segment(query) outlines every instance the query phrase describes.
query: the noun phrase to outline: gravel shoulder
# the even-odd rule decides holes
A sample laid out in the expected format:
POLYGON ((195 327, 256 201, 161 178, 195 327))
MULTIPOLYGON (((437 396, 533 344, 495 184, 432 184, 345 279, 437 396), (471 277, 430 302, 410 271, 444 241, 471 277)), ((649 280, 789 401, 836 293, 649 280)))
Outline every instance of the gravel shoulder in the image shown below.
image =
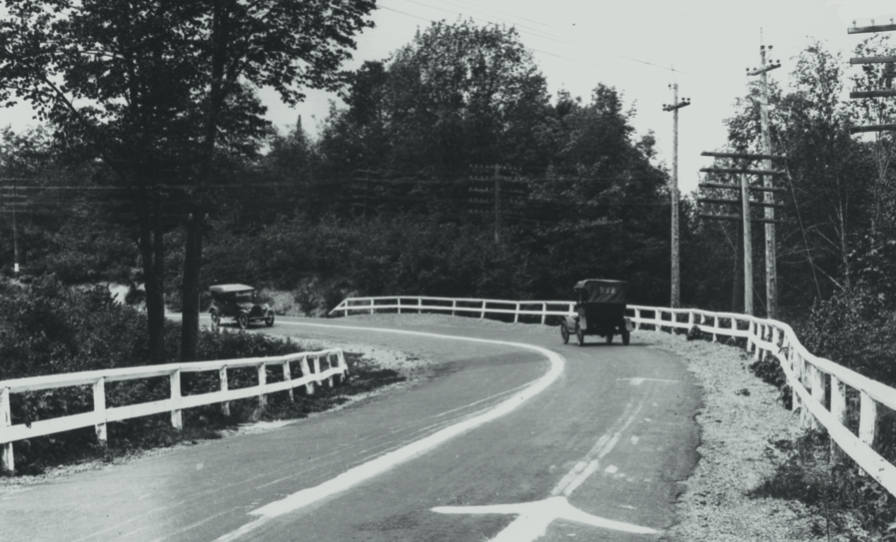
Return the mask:
POLYGON ((753 360, 741 348, 703 341, 687 341, 685 336, 638 330, 639 335, 648 334, 655 347, 680 355, 699 379, 703 390, 703 406, 695 417, 701 427, 701 443, 698 449, 701 458, 678 500, 680 522, 670 531, 674 540, 697 542, 756 541, 808 541, 821 539, 817 534, 824 520, 798 501, 748 497, 748 493, 774 474, 782 454, 770 443, 782 440, 792 440, 800 435, 798 416, 783 407, 778 400, 778 389, 763 382, 748 369, 753 360))

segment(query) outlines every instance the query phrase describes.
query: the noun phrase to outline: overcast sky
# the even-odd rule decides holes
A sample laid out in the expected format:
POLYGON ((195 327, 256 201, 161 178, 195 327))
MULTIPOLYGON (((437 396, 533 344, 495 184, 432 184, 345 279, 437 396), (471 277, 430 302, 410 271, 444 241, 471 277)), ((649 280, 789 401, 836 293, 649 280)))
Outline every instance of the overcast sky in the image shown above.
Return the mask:
MULTIPOLYGON (((634 124, 639 134, 655 131, 660 160, 671 167, 673 149, 672 114, 661 110, 663 104, 673 102, 669 84, 678 82, 680 97, 690 97, 693 104, 680 110, 679 139, 679 180, 684 194, 696 188, 700 167, 710 166, 710 159, 699 156, 702 151, 721 148, 727 140, 723 120, 732 115, 735 97, 744 95, 748 78, 744 69, 760 65, 760 43, 773 46, 771 57, 782 61, 783 66, 769 75, 786 85, 793 63, 790 59, 815 38, 826 42, 829 48, 843 52, 845 63, 864 35, 847 35, 847 29, 855 18, 860 26, 873 17, 879 25, 896 16, 896 2, 883 0, 630 0, 620 1, 548 0, 380 0, 373 16, 376 26, 359 37, 357 52, 345 68, 354 69, 366 60, 381 60, 412 39, 416 31, 439 19, 454 22, 460 17, 482 24, 495 23, 516 27, 525 46, 532 50, 553 95, 562 88, 587 101, 593 88, 601 82, 622 92, 626 105, 636 104, 634 124)), ((327 116, 329 100, 338 100, 337 96, 310 90, 306 102, 293 109, 281 105, 275 93, 263 92, 262 96, 269 108, 268 118, 285 132, 292 127, 301 113, 305 130, 316 137, 318 124, 327 116)), ((18 130, 33 122, 28 108, 20 107, 5 111, 5 123, 18 130)))

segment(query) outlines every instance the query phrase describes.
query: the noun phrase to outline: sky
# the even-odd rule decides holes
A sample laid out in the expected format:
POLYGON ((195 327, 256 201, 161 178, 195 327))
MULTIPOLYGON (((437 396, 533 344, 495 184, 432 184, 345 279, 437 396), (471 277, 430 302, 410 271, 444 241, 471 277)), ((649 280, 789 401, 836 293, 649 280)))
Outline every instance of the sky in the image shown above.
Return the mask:
MULTIPOLYGON (((658 161, 671 169, 673 153, 673 115, 661 108, 674 100, 670 84, 678 83, 679 98, 689 97, 692 104, 679 110, 679 186, 684 195, 695 189, 700 179, 699 168, 711 166, 711 158, 701 157, 700 152, 722 149, 726 142, 725 119, 733 116, 735 99, 746 94, 746 69, 760 66, 760 44, 771 45, 770 58, 781 61, 782 67, 768 74, 786 88, 794 57, 815 39, 823 42, 828 49, 842 52, 847 75, 858 68, 847 65, 854 47, 870 34, 848 35, 848 26, 869 24, 872 16, 878 24, 888 24, 890 18, 896 18, 896 2, 884 0, 631 0, 620 1, 596 0, 377 0, 378 9, 371 15, 376 26, 359 35, 353 59, 343 66, 353 70, 367 60, 381 60, 411 41, 416 31, 440 20, 472 19, 479 25, 494 23, 515 27, 546 78, 553 97, 562 88, 588 102, 592 91, 600 82, 620 91, 627 107, 634 105, 636 112, 633 122, 639 136, 653 131, 657 141, 658 161)), ((281 104, 276 93, 262 89, 261 98, 268 107, 267 117, 284 133, 292 128, 301 114, 303 129, 315 138, 332 102, 343 106, 337 95, 308 89, 306 101, 293 108, 281 104)), ((5 111, 3 122, 18 130, 35 123, 28 107, 20 106, 5 111)))

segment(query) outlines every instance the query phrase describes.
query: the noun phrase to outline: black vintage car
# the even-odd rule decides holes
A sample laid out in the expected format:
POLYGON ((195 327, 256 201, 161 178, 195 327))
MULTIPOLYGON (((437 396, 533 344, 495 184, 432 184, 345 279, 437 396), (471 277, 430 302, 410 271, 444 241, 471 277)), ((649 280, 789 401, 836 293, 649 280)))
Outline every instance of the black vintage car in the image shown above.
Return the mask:
POLYGON ((220 285, 214 285, 209 288, 212 299, 212 305, 209 312, 211 318, 213 330, 217 330, 223 317, 232 317, 235 323, 242 329, 246 329, 252 322, 264 322, 268 327, 273 326, 275 318, 273 310, 268 304, 259 302, 256 291, 253 287, 241 284, 224 284, 220 285))
POLYGON ((574 315, 565 316, 561 324, 561 334, 564 344, 568 343, 570 335, 574 333, 577 337, 580 346, 585 342, 585 335, 597 335, 606 338, 607 345, 612 342, 614 335, 621 335, 624 346, 630 343, 630 332, 634 329, 631 320, 625 316, 628 283, 623 281, 600 279, 587 279, 579 282, 573 287, 577 297, 574 315))

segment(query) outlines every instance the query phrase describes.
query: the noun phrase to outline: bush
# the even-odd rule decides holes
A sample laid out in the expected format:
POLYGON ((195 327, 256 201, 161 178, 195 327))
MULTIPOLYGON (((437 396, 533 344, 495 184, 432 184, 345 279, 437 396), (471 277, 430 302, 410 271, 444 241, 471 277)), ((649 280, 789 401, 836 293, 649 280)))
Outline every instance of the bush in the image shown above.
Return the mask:
POLYGON ((783 452, 783 459, 779 463, 774 474, 748 495, 752 497, 798 500, 815 509, 818 514, 825 518, 825 523, 817 525, 817 536, 844 534, 851 540, 866 539, 863 532, 856 532, 852 518, 856 518, 862 530, 871 534, 873 540, 885 542, 896 542, 896 498, 848 459, 831 466, 830 445, 827 434, 819 432, 809 432, 793 441, 780 441, 772 443, 774 447, 783 452))
MULTIPOLYGON (((146 315, 134 308, 112 302, 108 289, 98 287, 84 292, 64 287, 57 280, 43 279, 29 289, 0 282, 0 340, 0 355, 5 363, 0 366, 0 380, 52 374, 144 365, 149 364, 146 315)), ((198 438, 216 438, 220 429, 261 418, 295 418, 326 409, 346 401, 345 395, 363 392, 404 379, 393 371, 383 371, 361 361, 360 356, 347 353, 346 358, 352 369, 351 381, 337 390, 322 387, 312 396, 302 396, 302 388, 295 389, 293 402, 286 391, 267 395, 266 410, 260 410, 255 399, 232 400, 230 417, 224 416, 216 403, 183 411, 184 430, 180 432, 172 429, 168 413, 108 423, 108 448, 99 447, 92 427, 15 442, 16 470, 21 474, 40 473, 48 466, 90 458, 109 458, 129 451, 169 445, 198 438)), ((13 394, 11 399, 12 423, 17 424, 92 411, 94 407, 91 385, 13 394)), ((199 360, 216 360, 276 356, 303 351, 303 347, 290 339, 275 338, 260 334, 202 331, 197 349, 199 360)), ((169 377, 163 377, 106 383, 106 405, 112 407, 167 399, 171 394, 169 377)), ((183 373, 181 381, 181 394, 190 395, 217 391, 220 387, 218 372, 183 373)), ((180 343, 180 323, 167 321, 164 335, 168 362, 175 362, 180 343)), ((255 368, 228 371, 228 387, 235 389, 257 385, 258 376, 255 368)), ((267 382, 283 381, 281 367, 267 368, 267 382)), ((293 366, 293 375, 299 375, 299 367, 293 366)))
POLYGON ((801 341, 808 350, 818 356, 828 359, 889 386, 896 387, 896 349, 892 348, 896 341, 896 312, 886 309, 881 298, 858 289, 839 292, 829 300, 815 303, 807 321, 797 332, 801 341))

